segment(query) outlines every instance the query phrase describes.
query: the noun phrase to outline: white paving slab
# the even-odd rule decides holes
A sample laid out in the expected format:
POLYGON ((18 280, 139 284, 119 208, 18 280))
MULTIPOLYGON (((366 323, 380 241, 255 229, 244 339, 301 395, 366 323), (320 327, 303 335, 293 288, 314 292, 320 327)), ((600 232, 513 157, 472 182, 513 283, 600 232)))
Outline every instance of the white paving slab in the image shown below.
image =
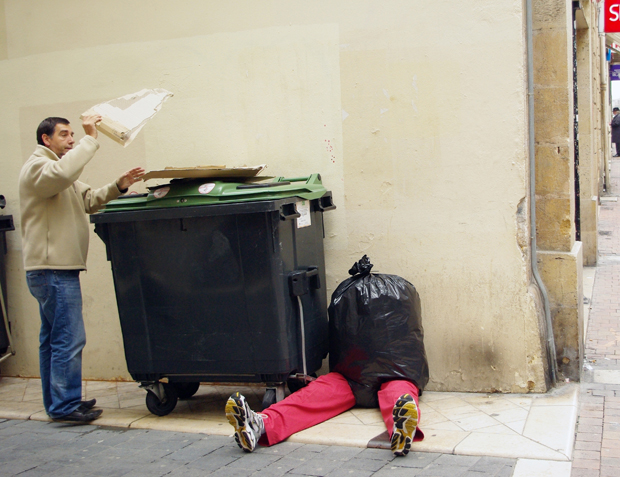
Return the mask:
POLYGON ((574 432, 577 414, 575 407, 571 406, 533 406, 529 413, 523 433, 524 437, 528 438, 564 455, 570 459, 571 457, 574 444, 574 432))
POLYGON ((571 462, 562 462, 542 460, 524 459, 519 459, 513 473, 512 477, 571 477, 571 462))
POLYGON ((593 376, 593 381, 597 383, 604 384, 620 384, 620 370, 594 370, 592 374, 593 376))
POLYGON ((525 437, 520 435, 478 433, 472 432, 459 443, 455 448, 454 453, 464 455, 488 456, 512 458, 521 458, 526 456, 536 459, 559 461, 568 461, 567 456, 550 448, 525 437))

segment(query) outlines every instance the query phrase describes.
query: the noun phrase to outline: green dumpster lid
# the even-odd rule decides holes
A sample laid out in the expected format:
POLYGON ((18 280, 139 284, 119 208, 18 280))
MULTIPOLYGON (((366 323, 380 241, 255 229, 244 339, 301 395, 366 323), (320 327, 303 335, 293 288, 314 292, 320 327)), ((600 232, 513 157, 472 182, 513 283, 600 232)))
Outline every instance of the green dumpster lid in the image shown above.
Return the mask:
POLYGON ((225 180, 211 180, 206 178, 194 179, 174 179, 169 183, 150 188, 148 194, 130 194, 109 202, 102 213, 106 212, 191 206, 271 200, 293 197, 309 200, 318 199, 324 196, 327 192, 322 183, 320 174, 313 174, 305 177, 287 178, 279 177, 270 182, 258 183, 236 182, 225 180))

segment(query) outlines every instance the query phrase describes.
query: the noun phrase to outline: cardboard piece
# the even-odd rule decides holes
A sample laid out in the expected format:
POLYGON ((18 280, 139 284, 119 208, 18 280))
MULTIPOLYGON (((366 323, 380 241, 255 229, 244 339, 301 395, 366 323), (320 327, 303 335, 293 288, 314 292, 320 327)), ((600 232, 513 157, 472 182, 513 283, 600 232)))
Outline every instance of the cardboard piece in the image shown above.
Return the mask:
POLYGON ((164 89, 144 89, 139 91, 92 107, 81 115, 82 120, 85 116, 93 113, 100 114, 103 119, 97 126, 98 130, 118 143, 125 147, 130 143, 144 126, 161 108, 163 102, 174 94, 164 89))
POLYGON ((150 179, 161 178, 238 178, 246 180, 254 178, 260 180, 268 178, 266 177, 256 178, 257 175, 265 169, 266 165, 234 167, 230 167, 213 165, 207 166, 179 167, 167 167, 162 170, 149 171, 141 178, 145 181, 150 179))

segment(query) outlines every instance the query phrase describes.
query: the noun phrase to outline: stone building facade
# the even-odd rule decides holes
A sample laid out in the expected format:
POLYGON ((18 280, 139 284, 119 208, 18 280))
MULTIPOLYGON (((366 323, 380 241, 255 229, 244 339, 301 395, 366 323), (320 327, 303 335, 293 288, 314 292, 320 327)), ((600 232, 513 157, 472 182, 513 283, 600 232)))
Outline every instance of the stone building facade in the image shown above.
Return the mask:
MULTIPOLYGON (((325 216, 327 285, 330 294, 361 255, 368 254, 379 272, 398 274, 412 282, 420 292, 431 378, 428 389, 458 391, 545 392, 553 369, 562 377, 578 379, 583 336, 581 269, 597 262, 597 203, 604 190, 609 154, 609 102, 604 37, 598 34, 598 2, 557 0, 411 2, 407 0, 247 0, 123 1, 89 2, 65 0, 52 9, 30 0, 0 0, 0 140, 3 145, 0 191, 9 201, 5 213, 14 214, 17 231, 9 236, 8 265, 9 313, 18 354, 2 364, 2 375, 38 376, 38 314, 35 300, 28 293, 22 264, 17 179, 21 166, 35 148, 34 131, 44 116, 66 116, 79 132, 79 115, 95 104, 146 88, 165 88, 175 95, 126 149, 105 138, 81 179, 94 186, 104 185, 135 164, 150 170, 167 166, 268 164, 268 175, 297 176, 320 172, 338 208, 325 216), (531 197, 535 198, 535 254, 532 248, 531 197), (528 52, 528 12, 531 16, 533 58, 528 52), (546 294, 537 282, 532 262, 536 262, 546 294), (533 101, 535 118, 531 122, 528 106, 533 101), (528 94, 528 78, 533 78, 533 94, 528 94), (578 109, 578 128, 575 134, 575 105, 578 109), (534 137, 534 158, 528 143, 534 137)), ((81 277, 88 343, 84 353, 85 379, 128 379, 111 273, 102 242, 92 233, 88 269, 81 277)))

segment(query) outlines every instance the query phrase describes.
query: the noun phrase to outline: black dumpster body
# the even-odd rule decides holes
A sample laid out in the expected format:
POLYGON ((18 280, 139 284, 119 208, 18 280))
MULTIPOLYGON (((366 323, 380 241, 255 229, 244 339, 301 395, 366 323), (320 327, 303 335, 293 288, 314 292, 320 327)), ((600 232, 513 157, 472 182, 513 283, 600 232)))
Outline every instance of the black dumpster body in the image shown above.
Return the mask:
POLYGON ((204 187, 203 180, 170 185, 169 201, 180 206, 154 207, 158 187, 148 197, 128 199, 138 203, 127 206, 120 199, 102 213, 91 216, 96 232, 106 244, 107 256, 111 263, 128 370, 133 378, 147 388, 147 404, 153 413, 163 415, 171 411, 176 403, 173 393, 187 398, 197 391, 199 382, 263 382, 269 385, 263 405, 267 406, 283 396, 283 383, 293 384, 293 376, 299 372, 301 380, 319 369, 328 351, 328 326, 323 245, 323 212, 332 208, 331 193, 323 190, 313 193, 314 198, 308 200, 294 195, 275 199, 278 186, 272 187, 267 198, 251 201, 252 189, 240 200, 199 205, 201 197, 187 198, 187 191, 204 187), (304 208, 306 213, 299 214, 298 208, 304 208), (166 376, 168 384, 159 383, 166 376))

